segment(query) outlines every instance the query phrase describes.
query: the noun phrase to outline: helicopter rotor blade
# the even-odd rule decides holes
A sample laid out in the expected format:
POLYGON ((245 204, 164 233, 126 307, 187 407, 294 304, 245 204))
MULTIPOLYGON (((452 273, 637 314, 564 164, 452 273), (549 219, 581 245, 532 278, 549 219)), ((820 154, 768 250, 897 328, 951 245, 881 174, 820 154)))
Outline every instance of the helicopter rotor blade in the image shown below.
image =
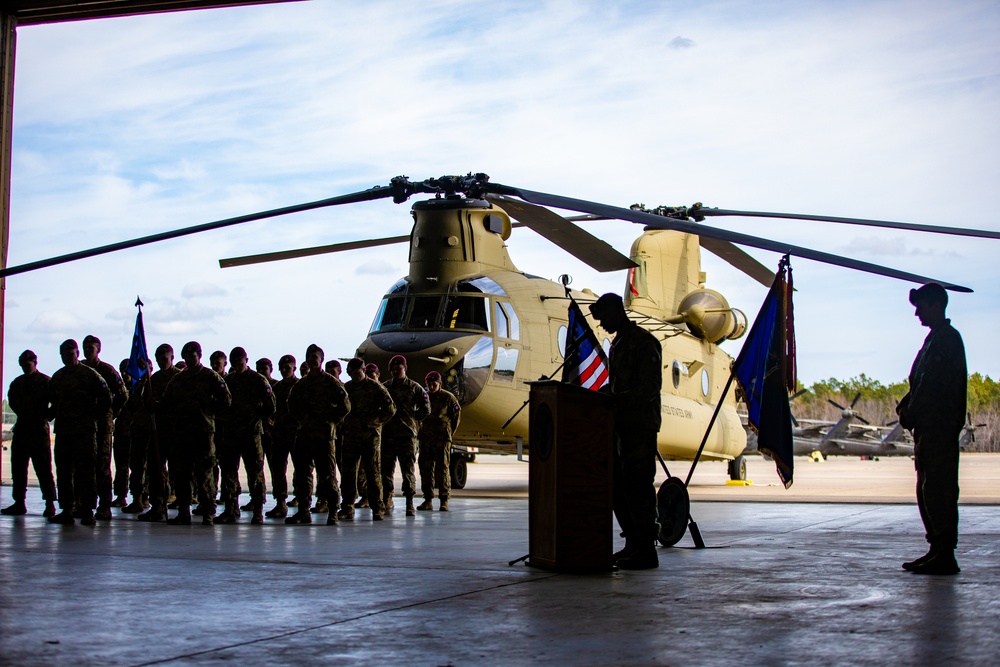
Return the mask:
POLYGON ((920 284, 935 282, 950 290, 960 292, 973 292, 970 288, 953 284, 948 282, 857 260, 767 239, 706 226, 685 220, 680 220, 604 204, 495 184, 489 184, 492 191, 521 198, 534 204, 629 221, 655 228, 672 229, 683 232, 732 242, 738 244, 790 255, 920 284))
POLYGON ((983 238, 1000 239, 1000 232, 995 231, 922 224, 818 215, 730 210, 724 209, 699 207, 694 211, 698 216, 713 217, 731 216, 740 217, 757 217, 783 219, 803 220, 838 223, 932 233, 983 238))
POLYGON ((861 392, 859 391, 854 398, 850 404, 850 407, 853 409, 861 397, 861 392))
MULTIPOLYGON (((488 199, 494 201, 510 215, 540 235, 600 272, 608 272, 632 268, 638 265, 607 243, 546 208, 500 195, 487 195, 488 199)), ((772 273, 769 280, 773 280, 772 273)))
POLYGON ((395 244, 409 241, 410 237, 408 235, 333 244, 283 251, 279 251, 219 260, 220 268, 229 268, 318 255, 395 244))
POLYGON ((699 244, 704 248, 766 287, 770 287, 774 280, 774 272, 747 253, 731 242, 706 236, 699 235, 699 244))
POLYGON ((843 406, 842 406, 838 403, 828 398, 828 402, 834 406, 842 411, 844 411, 848 409, 843 406))
POLYGON ((387 186, 376 186, 367 190, 296 205, 239 216, 124 241, 7 268, 0 270, 0 277, 6 277, 91 257, 225 227, 320 208, 400 196, 394 185, 387 186))

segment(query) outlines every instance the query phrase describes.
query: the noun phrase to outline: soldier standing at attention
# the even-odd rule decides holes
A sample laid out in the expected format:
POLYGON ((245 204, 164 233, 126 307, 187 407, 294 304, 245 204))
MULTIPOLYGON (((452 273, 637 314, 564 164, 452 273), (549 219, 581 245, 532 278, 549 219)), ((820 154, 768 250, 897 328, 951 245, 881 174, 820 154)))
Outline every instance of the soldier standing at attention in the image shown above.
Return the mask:
POLYGON ((146 477, 146 441, 149 436, 149 414, 144 403, 147 399, 144 380, 132 387, 132 379, 127 372, 128 359, 122 361, 119 367, 124 382, 129 390, 129 396, 115 423, 113 450, 115 465, 114 487, 116 498, 112 506, 122 507, 122 512, 128 514, 138 514, 148 509, 148 481, 146 477), (120 505, 129 490, 132 494, 132 503, 120 505), (127 456, 127 462, 119 461, 122 456, 127 456), (126 473, 123 481, 120 476, 122 472, 126 473), (124 482, 125 486, 119 486, 124 482))
POLYGON ((48 519, 52 523, 70 525, 74 523, 74 511, 78 512, 84 525, 95 525, 94 509, 96 493, 96 476, 95 469, 98 448, 97 437, 99 421, 106 419, 112 404, 111 392, 100 374, 80 362, 78 343, 70 338, 60 345, 60 354, 64 366, 53 375, 49 383, 51 402, 50 414, 55 420, 55 457, 60 513, 48 519))
POLYGON ((292 388, 300 379, 295 376, 296 360, 292 355, 283 355, 279 360, 278 369, 282 378, 273 387, 276 409, 273 422, 271 449, 267 459, 272 482, 272 491, 277 505, 265 514, 270 518, 286 518, 288 513, 287 498, 288 494, 287 473, 288 459, 294 445, 297 426, 296 419, 288 412, 288 397, 292 388))
POLYGON ((435 485, 438 490, 440 502, 439 511, 448 511, 448 501, 450 494, 450 454, 453 435, 460 422, 461 409, 456 397, 442 388, 442 380, 439 371, 430 371, 425 378, 430 406, 430 414, 421 423, 418 436, 420 452, 418 462, 424 501, 416 509, 422 511, 433 510, 432 502, 435 485))
POLYGON ((128 398, 116 418, 113 431, 112 454, 114 465, 114 471, 112 483, 114 500, 110 503, 112 508, 123 508, 127 505, 126 496, 128 492, 130 469, 131 429, 135 404, 131 396, 132 381, 126 370, 130 359, 123 359, 119 365, 119 372, 128 393, 128 398))
MULTIPOLYGON (((265 465, 269 466, 268 462, 271 455, 271 447, 273 435, 274 414, 262 420, 262 427, 261 444, 264 455, 265 465)), ((255 366, 256 372, 263 376, 268 382, 273 392, 273 390, 278 380, 272 377, 273 365, 269 358, 261 358, 256 361, 255 366)), ((252 501, 247 506, 241 507, 241 509, 252 510, 252 501)), ((265 479, 264 492, 265 503, 266 501, 266 481, 265 479)))
POLYGON ((415 516, 413 500, 416 490, 414 467, 416 459, 417 437, 421 421, 430 414, 430 405, 427 392, 420 384, 407 377, 407 360, 401 355, 395 355, 389 362, 390 379, 384 383, 396 407, 395 415, 383 427, 381 467, 383 494, 383 504, 387 513, 392 511, 395 467, 398 459, 403 479, 402 489, 406 500, 406 516, 415 516))
MULTIPOLYGON (((312 473, 315 464, 318 486, 324 486, 324 496, 334 509, 339 501, 340 493, 337 482, 334 437, 336 427, 351 410, 351 403, 343 385, 337 379, 323 371, 324 352, 318 345, 312 344, 306 350, 306 363, 308 371, 290 390, 287 403, 289 413, 296 419, 298 426, 292 455, 294 467, 293 483, 297 502, 297 513, 285 520, 286 524, 308 524, 312 522, 310 509, 313 486, 312 473)), ((326 525, 337 525, 337 516, 331 511, 326 525)))
MULTIPOLYGON (((343 453, 343 432, 342 428, 336 428, 334 437, 336 469, 340 475, 341 482, 343 479, 342 459, 343 453)), ((312 513, 320 513, 329 512, 329 505, 324 495, 323 486, 318 484, 316 493, 317 501, 316 506, 312 508, 312 513)), ((325 362, 324 368, 325 372, 331 375, 336 379, 343 384, 341 377, 342 373, 342 366, 339 360, 335 359, 325 362)), ((334 513, 338 508, 337 503, 334 506, 334 513)))
POLYGON ((56 490, 52 470, 52 457, 48 418, 50 400, 49 387, 50 378, 37 370, 37 356, 32 350, 25 350, 17 359, 24 373, 12 381, 8 390, 7 397, 10 408, 18 418, 12 429, 11 453, 12 495, 14 503, 0 511, 3 515, 16 516, 23 515, 27 512, 25 504, 27 485, 28 463, 32 463, 46 505, 43 516, 50 517, 55 515, 56 490))
MULTIPOLYGON (((148 387, 144 387, 143 402, 140 414, 147 414, 147 421, 143 427, 147 432, 143 439, 147 445, 145 451, 147 475, 147 487, 150 498, 151 511, 136 517, 141 521, 165 521, 167 514, 167 506, 171 483, 170 475, 177 472, 168 473, 167 462, 173 467, 172 454, 175 432, 171 415, 161 407, 166 388, 170 381, 183 370, 174 363, 174 349, 165 343, 158 346, 154 354, 158 370, 150 376, 148 387)), ((187 485, 190 497, 191 481, 190 476, 181 482, 187 485)), ((136 436, 139 420, 133 420, 133 435, 136 436)), ((173 481, 175 487, 178 482, 176 478, 173 481)), ((135 500, 135 488, 132 493, 135 500)))
POLYGON ((349 521, 353 520, 355 506, 351 503, 357 494, 358 474, 359 465, 365 470, 368 499, 374 521, 382 520, 382 504, 380 450, 381 428, 395 413, 395 407, 389 394, 379 382, 366 375, 364 361, 354 357, 347 363, 347 372, 351 379, 345 385, 352 407, 351 412, 344 421, 343 458, 343 503, 337 518, 349 521))
POLYGON ((128 393, 120 375, 111 365, 100 360, 101 342, 96 336, 88 335, 83 340, 84 365, 94 370, 101 375, 111 392, 112 402, 104 418, 98 421, 97 442, 96 480, 99 503, 96 515, 97 520, 111 520, 112 486, 111 464, 112 450, 112 435, 114 431, 114 422, 128 398, 128 393))
POLYGON ((195 479, 204 525, 214 524, 215 507, 214 500, 215 493, 213 471, 215 467, 215 454, 214 439, 217 414, 226 410, 231 403, 231 397, 225 381, 219 374, 201 363, 202 352, 200 344, 193 341, 185 344, 181 353, 187 367, 170 380, 166 387, 161 405, 171 416, 175 429, 171 465, 176 468, 176 491, 178 506, 178 515, 167 522, 176 525, 191 525, 191 486, 189 480, 195 479))
POLYGON ((240 515, 238 484, 239 464, 242 459, 249 483, 253 516, 251 524, 263 524, 264 485, 263 470, 263 454, 261 442, 262 421, 271 417, 275 411, 275 401, 270 384, 262 375, 248 368, 248 355, 242 347, 234 347, 230 354, 231 366, 225 380, 233 400, 223 419, 224 438, 219 449, 219 460, 227 501, 225 511, 215 519, 215 523, 234 523, 240 515))
POLYGON ((656 508, 656 500, 653 482, 655 475, 656 438, 661 424, 662 352, 660 343, 656 337, 629 319, 620 296, 608 292, 589 307, 592 314, 607 332, 615 334, 609 357, 609 387, 612 398, 615 422, 614 477, 614 513, 626 539, 625 548, 614 555, 615 562, 621 569, 648 569, 658 567, 656 508))
POLYGON ((958 502, 959 440, 966 418, 968 376, 964 345, 959 333, 945 316, 948 299, 945 289, 937 283, 928 283, 917 289, 910 290, 909 299, 921 324, 931 328, 912 366, 909 378, 910 390, 897 406, 900 424, 913 432, 918 507, 930 547, 928 553, 918 559, 902 564, 903 568, 917 574, 952 575, 961 572, 954 553, 957 546, 959 517, 958 502))

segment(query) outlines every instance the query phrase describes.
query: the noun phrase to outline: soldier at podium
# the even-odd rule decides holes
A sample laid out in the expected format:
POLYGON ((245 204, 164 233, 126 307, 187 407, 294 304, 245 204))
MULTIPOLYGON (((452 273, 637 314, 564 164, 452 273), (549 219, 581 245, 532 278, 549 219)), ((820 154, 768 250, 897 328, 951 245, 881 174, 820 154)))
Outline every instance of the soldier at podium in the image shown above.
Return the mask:
POLYGON ((625 547, 614 555, 614 561, 621 569, 647 569, 659 567, 656 546, 658 530, 656 519, 656 497, 654 488, 656 440, 661 423, 662 352, 660 343, 651 333, 629 320, 620 295, 609 293, 600 297, 590 308, 591 313, 607 332, 615 334, 609 357, 610 391, 613 401, 615 419, 614 514, 625 536, 625 547))

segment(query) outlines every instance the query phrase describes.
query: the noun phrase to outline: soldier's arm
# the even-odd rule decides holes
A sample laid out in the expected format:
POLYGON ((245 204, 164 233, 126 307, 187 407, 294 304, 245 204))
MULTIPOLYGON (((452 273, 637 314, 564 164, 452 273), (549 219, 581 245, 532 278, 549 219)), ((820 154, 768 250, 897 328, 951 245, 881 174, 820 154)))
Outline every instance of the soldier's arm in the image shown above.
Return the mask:
POLYGON ((346 390, 337 380, 333 386, 334 397, 330 405, 330 419, 335 424, 341 423, 351 410, 350 400, 346 390))
POLYGON ((456 399, 452 401, 449 407, 451 428, 452 437, 459 427, 461 415, 461 408, 456 399))
POLYGON ((382 395, 382 401, 380 408, 379 416, 377 418, 379 425, 383 425, 391 419, 395 413, 397 409, 395 404, 387 390, 380 384, 378 386, 382 395))
POLYGON ((418 423, 430 414, 430 405, 428 393, 419 385, 414 388, 414 416, 418 423))
POLYGON ((111 410, 114 416, 118 415, 128 399, 129 393, 119 373, 112 368, 111 370, 113 378, 112 383, 108 385, 112 398, 111 410))
POLYGON ((113 396, 106 382, 100 375, 95 372, 96 378, 94 382, 94 387, 96 414, 102 415, 108 412, 112 408, 113 396))
POLYGON ((262 386, 263 394, 261 401, 260 412, 261 419, 266 419, 276 414, 276 400, 271 385, 265 378, 263 388, 262 386))
POLYGON ((967 377, 962 377, 965 372, 964 354, 961 339, 954 335, 943 335, 935 338, 925 352, 925 357, 922 361, 920 373, 913 379, 907 409, 911 416, 916 416, 932 409, 940 397, 961 390, 960 382, 967 382, 967 377))

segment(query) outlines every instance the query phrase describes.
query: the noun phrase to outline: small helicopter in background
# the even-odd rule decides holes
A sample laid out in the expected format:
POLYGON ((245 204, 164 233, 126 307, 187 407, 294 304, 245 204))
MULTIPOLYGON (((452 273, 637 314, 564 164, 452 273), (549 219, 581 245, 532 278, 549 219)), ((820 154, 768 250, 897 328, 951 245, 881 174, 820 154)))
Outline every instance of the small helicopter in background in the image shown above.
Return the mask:
MULTIPOLYGON (((454 436, 453 484, 460 488, 468 477, 465 464, 479 452, 517 453, 531 450, 528 417, 518 411, 528 398, 529 382, 555 376, 564 360, 569 296, 584 305, 598 295, 520 271, 508 255, 507 243, 515 226, 529 227, 598 271, 627 271, 623 298, 630 317, 663 341, 662 427, 658 439, 658 450, 665 460, 693 460, 716 403, 723 402, 719 418, 706 443, 702 458, 730 462, 730 474, 745 477, 745 466, 736 465, 747 444, 733 392, 721 396, 733 359, 717 345, 744 335, 748 319, 721 294, 707 287, 699 253, 704 247, 769 288, 775 274, 736 245, 745 245, 917 283, 938 282, 952 291, 972 291, 945 281, 702 224, 710 216, 738 216, 812 220, 998 239, 999 232, 851 218, 713 209, 699 204, 690 207, 624 208, 494 183, 482 172, 414 181, 402 176, 367 190, 170 231, 5 269, 0 276, 9 276, 75 260, 247 222, 326 207, 390 198, 399 205, 418 193, 430 196, 411 205, 412 227, 406 236, 357 241, 220 260, 222 268, 407 242, 409 273, 390 286, 377 308, 368 336, 357 346, 357 356, 384 366, 395 353, 407 356, 413 378, 437 369, 463 405, 462 424, 454 436), (645 226, 627 256, 575 224, 576 220, 624 220, 645 226), (551 208, 582 214, 568 220, 551 208)), ((592 321, 591 326, 607 346, 607 334, 592 321)))

